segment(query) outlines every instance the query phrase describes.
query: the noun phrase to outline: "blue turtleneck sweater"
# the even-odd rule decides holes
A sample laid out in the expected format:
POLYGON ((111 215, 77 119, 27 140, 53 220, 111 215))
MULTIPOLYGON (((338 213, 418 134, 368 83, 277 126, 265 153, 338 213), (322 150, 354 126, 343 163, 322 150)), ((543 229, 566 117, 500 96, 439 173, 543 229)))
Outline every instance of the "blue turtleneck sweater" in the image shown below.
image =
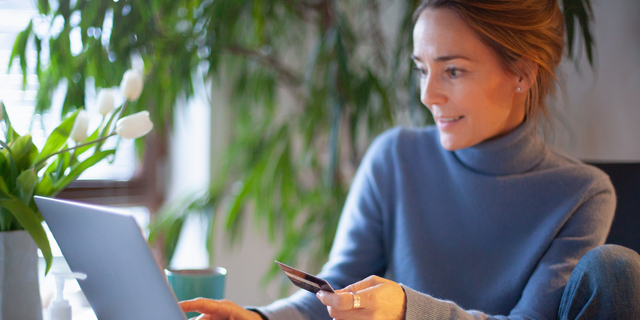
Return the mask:
MULTIPOLYGON (((589 250, 604 243, 612 221, 615 208, 615 193, 608 177, 602 172, 565 155, 544 143, 536 134, 532 125, 523 124, 507 135, 469 148, 451 152, 441 147, 437 130, 433 127, 421 129, 391 129, 376 139, 365 156, 354 180, 344 208, 331 254, 320 275, 329 281, 334 288, 341 288, 372 275, 383 276, 402 284, 407 298, 406 319, 555 319, 565 285, 578 260, 589 250)), ((270 319, 330 319, 326 309, 313 294, 301 291, 288 298, 258 309, 270 319)))

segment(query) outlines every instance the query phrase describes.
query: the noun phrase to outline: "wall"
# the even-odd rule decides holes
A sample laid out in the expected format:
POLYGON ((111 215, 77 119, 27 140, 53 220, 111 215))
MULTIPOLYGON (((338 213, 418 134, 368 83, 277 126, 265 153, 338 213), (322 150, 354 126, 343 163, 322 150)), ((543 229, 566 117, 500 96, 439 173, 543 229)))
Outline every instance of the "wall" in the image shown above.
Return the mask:
POLYGON ((564 73, 562 80, 565 92, 558 91, 556 103, 558 120, 555 125, 555 138, 550 140, 557 146, 579 159, 626 161, 640 161, 640 104, 640 18, 640 0, 592 0, 596 23, 593 29, 596 44, 595 70, 590 69, 584 54, 577 70, 573 61, 565 61, 560 68, 564 73))
MULTIPOLYGON (((171 174, 167 183, 168 199, 176 199, 192 192, 205 189, 211 176, 215 175, 219 158, 228 142, 230 131, 226 97, 220 89, 220 83, 207 83, 206 87, 211 91, 199 88, 195 98, 182 102, 181 112, 177 114, 174 124, 174 130, 170 145, 171 163, 171 174)), ((277 298, 277 285, 273 284, 267 290, 260 285, 261 278, 266 270, 271 266, 277 248, 265 242, 266 235, 255 230, 253 222, 247 219, 242 239, 238 246, 232 246, 226 239, 223 228, 224 222, 218 219, 214 253, 216 266, 227 268, 227 281, 225 297, 243 306, 268 304, 277 298)), ((191 217, 186 223, 171 266, 175 268, 205 268, 208 264, 208 255, 205 248, 205 224, 197 217, 191 217)))

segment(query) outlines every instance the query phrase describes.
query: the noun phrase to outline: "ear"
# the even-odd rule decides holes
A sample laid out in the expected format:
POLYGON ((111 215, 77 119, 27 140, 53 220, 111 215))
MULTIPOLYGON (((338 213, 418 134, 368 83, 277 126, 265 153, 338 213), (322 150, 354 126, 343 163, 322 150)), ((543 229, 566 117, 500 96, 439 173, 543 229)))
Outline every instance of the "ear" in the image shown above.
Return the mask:
POLYGON ((516 70, 514 79, 516 83, 516 88, 520 88, 522 92, 527 92, 535 83, 537 79, 537 76, 539 65, 532 60, 528 58, 524 58, 516 63, 516 70))

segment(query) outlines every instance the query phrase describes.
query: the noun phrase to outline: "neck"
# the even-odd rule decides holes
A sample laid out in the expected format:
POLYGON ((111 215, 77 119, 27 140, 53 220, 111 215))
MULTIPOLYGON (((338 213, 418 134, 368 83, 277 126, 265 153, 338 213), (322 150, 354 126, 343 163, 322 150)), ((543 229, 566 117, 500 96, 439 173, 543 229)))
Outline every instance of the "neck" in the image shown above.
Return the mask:
POLYGON ((541 161, 544 156, 545 143, 537 136, 536 131, 535 124, 528 121, 526 121, 504 136, 499 138, 497 137, 480 143, 471 147, 454 151, 454 155, 458 158, 459 161, 472 170, 478 172, 491 175, 506 175, 526 172, 534 167, 541 161))

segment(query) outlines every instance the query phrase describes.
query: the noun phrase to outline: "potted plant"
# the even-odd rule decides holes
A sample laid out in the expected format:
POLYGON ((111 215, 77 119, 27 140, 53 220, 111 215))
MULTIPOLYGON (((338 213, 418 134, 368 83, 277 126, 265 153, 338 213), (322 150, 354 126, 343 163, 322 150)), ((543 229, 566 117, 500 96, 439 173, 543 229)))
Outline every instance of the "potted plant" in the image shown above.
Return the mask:
POLYGON ((146 110, 122 118, 129 101, 137 100, 142 90, 142 77, 139 72, 130 70, 125 75, 121 85, 121 90, 126 99, 123 106, 114 109, 113 97, 110 89, 102 90, 99 100, 100 104, 98 109, 103 118, 99 127, 88 136, 87 131, 89 118, 85 110, 79 109, 69 115, 51 132, 42 148, 38 149, 33 142, 30 133, 21 135, 14 130, 4 104, 0 101, 0 124, 3 134, 0 144, 0 262, 2 266, 0 270, 0 319, 40 319, 42 315, 37 274, 37 247, 41 250, 46 262, 45 274, 49 271, 53 258, 49 242, 42 225, 43 219, 33 199, 33 195, 54 196, 77 178, 87 169, 104 159, 115 154, 116 149, 105 149, 105 140, 115 136, 127 139, 135 139, 148 133, 154 127, 146 110))

